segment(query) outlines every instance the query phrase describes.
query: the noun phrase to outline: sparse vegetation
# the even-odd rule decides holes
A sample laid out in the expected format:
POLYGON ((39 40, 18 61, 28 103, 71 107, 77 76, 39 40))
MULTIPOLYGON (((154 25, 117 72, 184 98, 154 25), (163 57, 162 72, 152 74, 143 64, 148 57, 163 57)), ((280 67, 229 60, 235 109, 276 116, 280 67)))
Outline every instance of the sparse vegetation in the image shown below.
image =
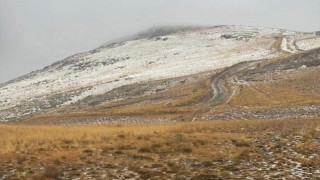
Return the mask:
POLYGON ((0 125, 0 175, 4 175, 8 178, 25 179, 44 179, 71 178, 109 178, 120 179, 135 178, 146 179, 150 178, 161 179, 169 179, 173 176, 179 179, 190 178, 197 179, 238 178, 242 179, 247 177, 256 178, 264 178, 265 175, 274 173, 278 177, 300 178, 298 172, 305 172, 304 177, 318 177, 316 169, 320 168, 320 156, 319 158, 320 137, 317 129, 320 125, 320 119, 307 119, 305 120, 290 120, 276 121, 272 120, 230 121, 195 122, 154 124, 87 126, 53 126, 49 127, 41 126, 0 125), (253 169, 270 167, 270 170, 260 171, 253 169), (294 163, 300 163, 302 167, 298 166, 294 163), (283 171, 287 168, 291 171, 283 171))

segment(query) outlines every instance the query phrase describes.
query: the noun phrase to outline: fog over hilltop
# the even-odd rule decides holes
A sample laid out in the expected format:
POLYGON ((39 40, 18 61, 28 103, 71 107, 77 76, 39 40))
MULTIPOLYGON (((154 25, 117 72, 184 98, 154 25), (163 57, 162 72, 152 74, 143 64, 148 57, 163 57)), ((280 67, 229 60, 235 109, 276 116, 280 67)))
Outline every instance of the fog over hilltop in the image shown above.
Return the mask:
POLYGON ((194 0, 184 1, 179 0, 171 1, 165 1, 157 0, 153 1, 143 0, 132 1, 128 0, 109 1, 93 0, 95 1, 81 0, 56 1, 22 0, 0 0, 0 82, 4 82, 45 66, 75 53, 87 51, 95 48, 106 42, 136 33, 151 27, 164 25, 171 26, 187 25, 200 26, 233 25, 259 26, 311 32, 320 30, 320 0, 285 0, 281 1, 271 0, 244 0, 240 1, 232 0, 198 1, 194 0))

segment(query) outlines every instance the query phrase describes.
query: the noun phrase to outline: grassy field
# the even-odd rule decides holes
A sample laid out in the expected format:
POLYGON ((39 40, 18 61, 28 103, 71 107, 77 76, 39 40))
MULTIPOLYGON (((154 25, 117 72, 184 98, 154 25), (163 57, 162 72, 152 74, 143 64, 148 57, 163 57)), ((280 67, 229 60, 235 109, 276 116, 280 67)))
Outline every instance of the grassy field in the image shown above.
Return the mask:
POLYGON ((87 126, 41 126, 0 125, 0 178, 9 179, 58 179, 63 178, 68 179, 75 178, 88 179, 92 178, 100 179, 208 179, 263 178, 268 174, 270 178, 285 177, 291 179, 299 179, 300 175, 306 177, 320 177, 316 170, 320 168, 320 131, 320 118, 303 120, 285 120, 281 121, 267 120, 194 122, 151 124, 87 126), (300 164, 299 168, 295 163, 300 164))
POLYGON ((263 76, 257 76, 254 83, 239 85, 234 88, 234 96, 229 99, 228 105, 233 106, 265 107, 287 107, 301 105, 320 104, 319 83, 319 79, 320 73, 317 68, 316 70, 311 70, 304 72, 288 72, 284 75, 280 73, 263 76), (263 81, 263 79, 273 80, 269 82, 263 81))

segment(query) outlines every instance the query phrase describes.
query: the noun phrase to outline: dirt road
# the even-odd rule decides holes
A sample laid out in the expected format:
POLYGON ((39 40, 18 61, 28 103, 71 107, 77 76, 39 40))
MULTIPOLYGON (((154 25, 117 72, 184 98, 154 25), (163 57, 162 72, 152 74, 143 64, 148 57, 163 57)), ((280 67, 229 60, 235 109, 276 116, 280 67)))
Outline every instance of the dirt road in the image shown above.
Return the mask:
POLYGON ((227 94, 227 90, 222 83, 222 81, 225 77, 234 75, 235 74, 240 72, 261 61, 245 61, 247 62, 242 62, 232 66, 214 76, 213 76, 211 81, 212 95, 210 99, 204 102, 203 102, 196 104, 197 106, 210 105, 216 105, 222 102, 225 98, 227 94))

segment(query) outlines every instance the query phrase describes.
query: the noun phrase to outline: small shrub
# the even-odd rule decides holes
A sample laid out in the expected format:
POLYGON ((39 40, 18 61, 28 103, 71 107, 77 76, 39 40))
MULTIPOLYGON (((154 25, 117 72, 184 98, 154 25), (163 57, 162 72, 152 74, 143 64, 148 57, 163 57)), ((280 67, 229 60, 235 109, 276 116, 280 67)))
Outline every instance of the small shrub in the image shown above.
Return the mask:
POLYGON ((124 134, 120 134, 119 133, 118 138, 123 139, 126 137, 124 134))
POLYGON ((219 177, 215 175, 209 174, 199 174, 201 175, 197 175, 191 178, 191 180, 214 180, 219 179, 219 177))
POLYGON ((115 151, 114 153, 120 155, 118 154, 123 154, 123 152, 119 150, 115 151))
POLYGON ((154 163, 156 164, 152 164, 151 167, 154 168, 159 168, 164 166, 162 164, 154 163))
POLYGON ((156 148, 160 148, 161 146, 161 144, 153 144, 151 147, 155 149, 156 148))
POLYGON ((174 167, 175 165, 175 163, 173 162, 167 162, 167 166, 170 167, 174 167))
POLYGON ((202 162, 202 165, 205 167, 209 167, 213 165, 213 163, 209 161, 206 161, 202 162))
POLYGON ((58 159, 56 159, 52 162, 57 165, 60 165, 61 163, 60 159, 56 158, 58 159))
POLYGON ((177 142, 181 142, 185 139, 184 138, 183 134, 176 134, 174 137, 174 138, 177 142))
POLYGON ((148 169, 141 169, 137 171, 139 174, 141 179, 150 179, 151 178, 153 174, 152 171, 151 171, 148 169))
POLYGON ((68 144, 72 144, 74 142, 71 140, 65 139, 61 141, 63 142, 61 143, 68 144))
POLYGON ((192 142, 194 146, 199 147, 197 146, 202 146, 208 143, 208 141, 206 140, 197 140, 193 142, 192 142))
POLYGON ((239 154, 238 154, 234 157, 237 159, 248 159, 249 157, 249 150, 247 149, 242 150, 239 154))
POLYGON ((61 156, 61 159, 66 159, 66 156, 61 156))
POLYGON ((150 153, 154 150, 150 147, 141 147, 138 151, 138 152, 145 153, 150 153))
POLYGON ((83 152, 83 153, 92 154, 93 152, 93 151, 89 149, 85 149, 83 152))
POLYGON ((21 157, 17 158, 17 164, 22 164, 28 159, 25 157, 21 157))
POLYGON ((240 147, 249 147, 250 146, 248 142, 242 141, 237 141, 236 143, 235 141, 235 146, 240 147))
POLYGON ((60 173, 59 169, 55 166, 47 166, 45 169, 45 171, 43 175, 43 178, 50 179, 58 179, 60 174, 60 173))
POLYGON ((149 161, 153 161, 153 158, 152 157, 137 155, 133 155, 132 158, 134 159, 145 160, 149 161))
POLYGON ((107 168, 114 168, 118 167, 114 165, 109 163, 104 164, 104 167, 107 168))
POLYGON ((110 141, 110 137, 106 136, 102 136, 101 139, 101 140, 105 142, 106 141, 110 141))
POLYGON ((179 149, 180 152, 185 153, 191 153, 193 151, 192 148, 188 147, 183 147, 179 149))

